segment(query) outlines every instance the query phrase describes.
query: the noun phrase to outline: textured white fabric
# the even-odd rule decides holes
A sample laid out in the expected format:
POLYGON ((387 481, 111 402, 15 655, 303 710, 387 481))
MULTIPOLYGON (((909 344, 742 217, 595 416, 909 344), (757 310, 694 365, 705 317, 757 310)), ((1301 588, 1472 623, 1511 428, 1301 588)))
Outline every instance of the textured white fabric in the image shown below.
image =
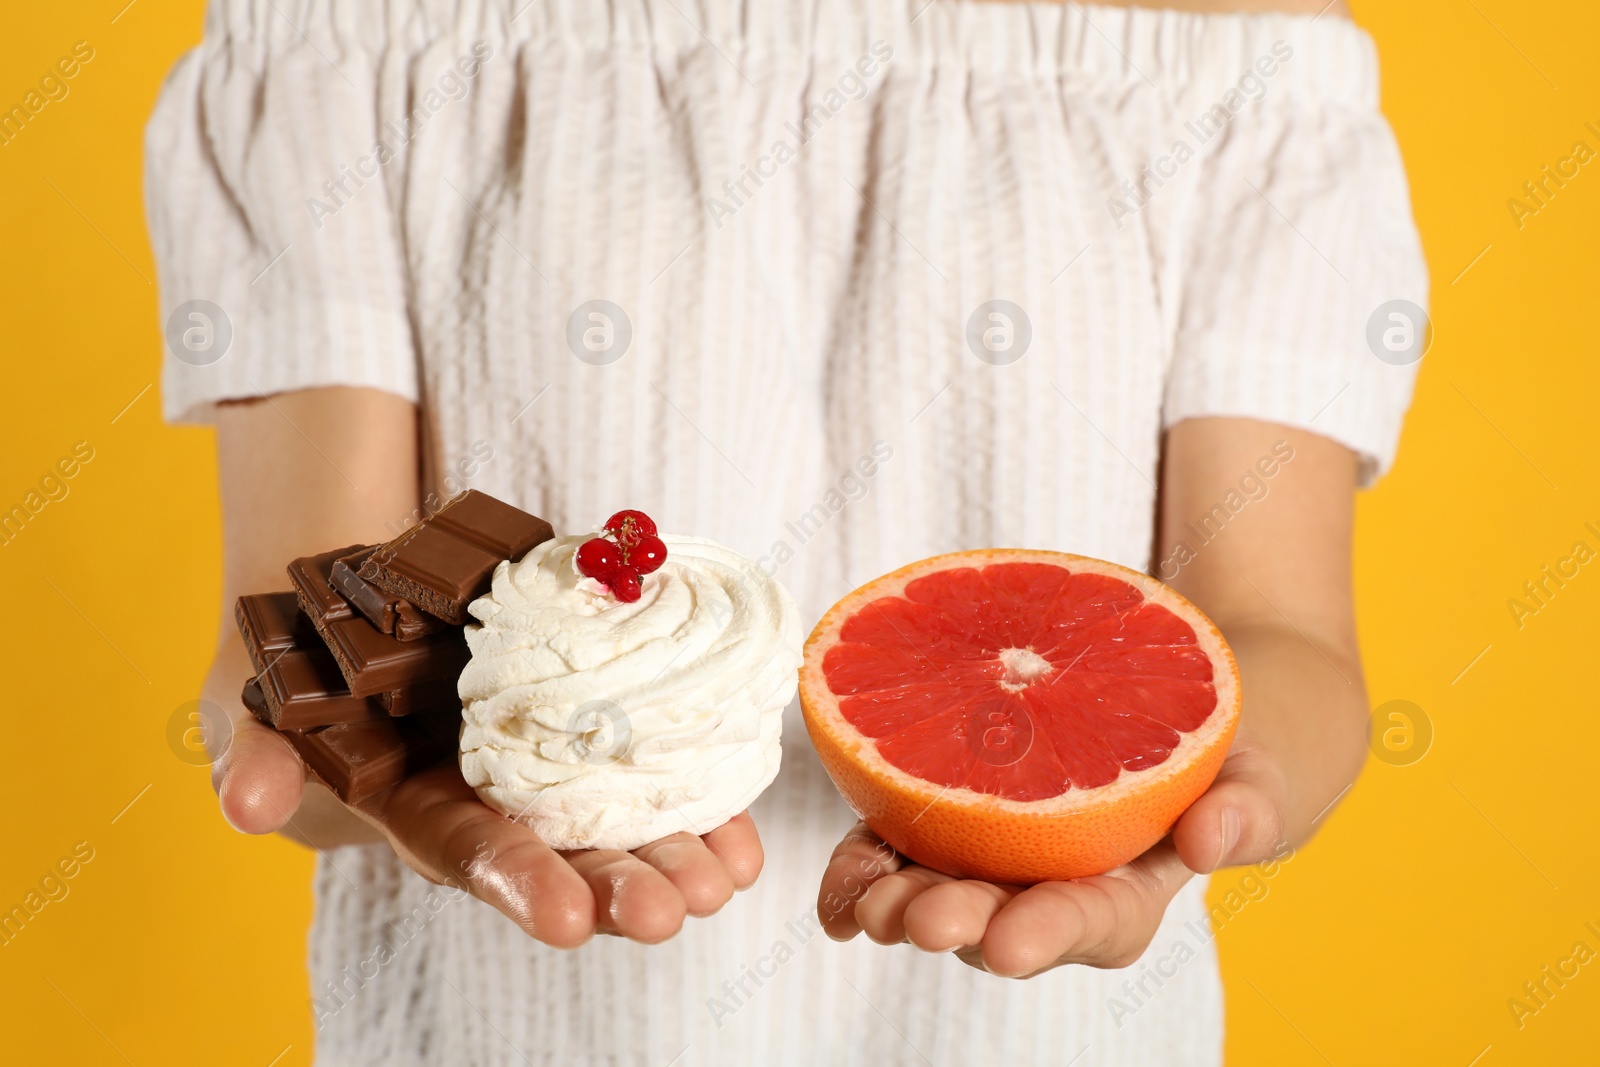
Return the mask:
MULTIPOLYGON (((1376 56, 1367 35, 1334 17, 1224 16, 949 0, 773 0, 216 0, 203 43, 174 70, 148 131, 148 200, 166 316, 188 300, 212 300, 232 322, 232 347, 206 367, 169 359, 163 381, 168 418, 204 421, 214 400, 331 383, 373 385, 419 401, 425 416, 429 481, 447 490, 476 485, 577 532, 622 506, 643 507, 666 529, 714 538, 774 567, 810 621, 853 584, 934 552, 993 545, 1052 547, 1148 567, 1160 430, 1181 417, 1231 413, 1313 428, 1358 450, 1368 479, 1390 464, 1415 369, 1380 363, 1366 345, 1367 319, 1386 300, 1426 301, 1426 280, 1396 146, 1377 108, 1376 56), (1022 308, 1031 347, 1005 366, 968 345, 969 318, 991 299, 1022 308), (624 308, 632 340, 615 363, 568 345, 569 318, 593 299, 624 308)), ((760 884, 668 944, 647 948, 607 938, 565 954, 532 943, 486 906, 447 898, 377 850, 343 849, 321 859, 310 958, 323 1064, 1215 1064, 1221 1053, 1221 997, 1199 879, 1178 896, 1147 958, 1124 973, 1065 968, 1018 984, 904 947, 833 943, 813 931, 816 877, 851 817, 822 773, 791 708, 783 773, 755 808, 769 856, 760 884)))

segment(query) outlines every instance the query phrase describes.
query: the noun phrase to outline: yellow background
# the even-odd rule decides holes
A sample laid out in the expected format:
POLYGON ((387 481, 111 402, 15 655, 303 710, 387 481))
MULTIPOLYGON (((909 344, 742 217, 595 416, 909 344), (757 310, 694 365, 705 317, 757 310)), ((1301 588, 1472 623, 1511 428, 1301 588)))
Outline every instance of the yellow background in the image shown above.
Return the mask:
MULTIPOLYGON (((1434 334, 1395 472, 1359 505, 1358 599, 1373 704, 1406 699, 1422 708, 1436 735, 1426 757, 1407 767, 1375 760, 1316 842, 1283 866, 1217 935, 1228 989, 1229 1061, 1242 1064, 1564 1064, 1597 1062, 1600 962, 1587 965, 1519 1028, 1506 1003, 1582 940, 1600 952, 1600 855, 1595 840, 1600 563, 1591 563, 1519 630, 1506 602, 1581 539, 1600 550, 1600 485, 1595 412, 1600 164, 1591 164, 1519 231, 1506 201, 1581 139, 1600 150, 1600 66, 1600 12, 1587 0, 1524 5, 1511 0, 1367 0, 1352 5, 1382 50, 1385 104, 1409 166, 1416 211, 1434 276, 1434 334)), ((156 380, 160 335, 141 197, 141 131, 166 70, 201 34, 202 0, 10 4, 0 19, 0 102, 9 108, 79 39, 97 55, 0 156, 0 340, 4 353, 0 509, 18 502, 81 439, 96 455, 0 556, 5 737, 0 752, 0 912, 19 902, 81 840, 95 855, 0 955, 0 1058, 10 1063, 303 1065, 312 1051, 303 940, 310 913, 310 856, 285 842, 241 837, 217 817, 205 770, 176 759, 166 737, 169 718, 197 692, 215 630, 220 541, 210 433, 161 424, 156 380)), ((1238 874, 1216 879, 1219 902, 1238 874)))

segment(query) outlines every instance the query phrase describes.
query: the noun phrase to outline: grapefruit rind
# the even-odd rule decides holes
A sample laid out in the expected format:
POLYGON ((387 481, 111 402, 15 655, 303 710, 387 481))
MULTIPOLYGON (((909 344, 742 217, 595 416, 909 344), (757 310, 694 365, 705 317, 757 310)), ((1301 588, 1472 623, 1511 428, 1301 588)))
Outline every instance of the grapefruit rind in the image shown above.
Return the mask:
POLYGON ((954 875, 1007 884, 1027 884, 1097 875, 1134 859, 1165 836, 1179 816, 1207 789, 1220 769, 1237 726, 1241 698, 1237 663, 1219 630, 1188 599, 1152 577, 1107 561, 1045 550, 987 549, 932 557, 892 572, 850 593, 823 616, 806 642, 799 692, 806 725, 821 761, 845 799, 870 828, 898 851, 925 865, 954 875), (1142 771, 1123 770, 1113 782, 1090 790, 1069 789, 1057 797, 1021 802, 956 786, 940 786, 899 769, 879 753, 876 742, 847 722, 823 672, 823 661, 846 621, 874 600, 902 595, 909 582, 940 570, 1014 562, 1041 563, 1111 577, 1135 587, 1147 601, 1167 608, 1189 625, 1212 664, 1217 706, 1196 729, 1185 734, 1166 760, 1142 771))

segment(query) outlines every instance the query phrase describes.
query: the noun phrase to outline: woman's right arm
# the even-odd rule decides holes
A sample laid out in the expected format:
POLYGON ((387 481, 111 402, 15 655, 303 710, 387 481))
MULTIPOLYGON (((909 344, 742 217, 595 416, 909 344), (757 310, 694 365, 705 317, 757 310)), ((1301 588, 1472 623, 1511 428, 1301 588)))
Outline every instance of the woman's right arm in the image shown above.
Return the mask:
POLYGON ((754 880, 762 864, 761 845, 747 814, 702 837, 681 833, 629 853, 603 850, 557 854, 525 827, 481 804, 451 760, 351 809, 318 784, 309 782, 294 749, 244 709, 239 696, 243 681, 254 673, 233 622, 233 604, 239 595, 285 588, 288 560, 344 544, 384 541, 413 514, 420 496, 416 410, 410 402, 382 391, 354 388, 320 388, 225 404, 217 412, 217 436, 225 553, 221 635, 203 695, 228 712, 232 738, 216 757, 213 776, 223 814, 236 829, 255 834, 278 832, 316 848, 385 840, 408 865, 431 881, 457 886, 495 906, 536 939, 560 947, 577 946, 599 931, 651 943, 676 934, 687 914, 710 915, 754 880))
POLYGON ((205 685, 204 698, 227 710, 234 726, 228 748, 212 769, 223 815, 235 828, 248 833, 278 832, 314 848, 384 839, 318 783, 308 783, 295 751, 242 708, 241 684, 254 673, 234 621, 234 604, 240 595, 289 588, 285 568, 289 560, 340 545, 387 540, 418 504, 416 413, 413 404, 395 395, 369 389, 331 388, 300 391, 220 405, 216 417, 217 451, 225 551, 222 614, 215 657, 205 685))

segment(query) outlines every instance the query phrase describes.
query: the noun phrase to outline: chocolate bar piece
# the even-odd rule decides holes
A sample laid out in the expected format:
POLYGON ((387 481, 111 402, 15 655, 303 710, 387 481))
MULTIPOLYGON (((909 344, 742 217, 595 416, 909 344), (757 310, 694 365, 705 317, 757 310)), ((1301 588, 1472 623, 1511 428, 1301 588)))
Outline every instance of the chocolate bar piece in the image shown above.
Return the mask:
POLYGON ((322 669, 306 670, 297 662, 306 652, 290 650, 280 657, 278 665, 286 669, 279 672, 276 684, 264 674, 247 680, 241 692, 241 699, 247 709, 263 724, 282 730, 305 730, 343 721, 360 721, 387 717, 383 706, 374 698, 354 698, 350 696, 335 668, 332 674, 339 688, 331 693, 325 691, 325 674, 332 660, 322 669), (286 674, 294 686, 295 679, 310 680, 298 682, 305 688, 285 690, 283 679, 286 674))
POLYGON ((518 559, 530 549, 554 535, 549 523, 476 490, 468 490, 403 534, 376 550, 359 569, 360 577, 456 626, 466 623, 466 605, 488 590, 493 571, 500 561, 518 559))
POLYGON ((362 549, 362 545, 351 545, 342 548, 295 559, 288 566, 287 570, 295 591, 300 608, 310 619, 321 634, 326 622, 354 617, 356 611, 333 586, 330 580, 332 566, 335 560, 362 549))
POLYGON ((385 691, 401 689, 433 682, 456 680, 471 656, 461 628, 451 628, 413 641, 400 641, 395 636, 381 633, 362 616, 352 618, 332 621, 319 629, 351 692, 358 696, 373 696, 385 691))
POLYGON ((358 614, 331 584, 331 570, 336 559, 361 550, 365 546, 351 546, 297 559, 288 567, 301 607, 337 663, 350 692, 358 697, 374 696, 382 692, 457 677, 470 656, 461 630, 448 628, 407 642, 380 631, 365 617, 358 614))
POLYGON ((456 750, 460 718, 459 712, 433 715, 340 724, 303 732, 287 731, 283 734, 297 750, 306 766, 347 804, 354 804, 395 785, 407 777, 440 762, 456 750))
POLYGON ((245 707, 261 721, 266 722, 268 711, 263 691, 257 678, 253 677, 245 682, 241 692, 241 699, 245 707))
POLYGON ((276 593, 241 597, 236 605, 236 617, 248 654, 258 674, 254 681, 260 693, 259 706, 251 709, 261 721, 278 729, 301 729, 363 719, 387 717, 389 705, 351 694, 335 659, 318 634, 312 621, 296 607, 301 598, 295 593, 276 593))
MULTIPOLYGON (((384 693, 353 695, 338 662, 310 620, 297 610, 297 594, 284 592, 241 597, 236 605, 236 618, 250 658, 257 672, 258 718, 269 725, 286 729, 304 729, 328 724, 445 709, 460 711, 454 680, 460 669, 445 649, 444 676, 413 691, 399 682, 384 693)), ((391 637, 376 634, 364 619, 353 617, 332 623, 333 628, 363 628, 393 646, 405 648, 391 637)))
POLYGON ((333 724, 389 717, 387 708, 375 698, 353 695, 348 688, 333 656, 321 645, 313 648, 287 650, 279 654, 257 678, 267 707, 266 723, 280 730, 305 729, 333 724))
POLYGON ((447 625, 443 621, 419 609, 413 604, 379 588, 359 576, 359 568, 379 546, 372 545, 334 560, 329 577, 330 584, 356 609, 383 633, 392 634, 401 641, 414 640, 442 629, 447 625))
POLYGON ((279 592, 241 596, 236 603, 236 621, 253 664, 258 674, 266 669, 267 663, 279 653, 291 648, 315 645, 319 641, 309 619, 298 611, 296 593, 279 592))
POLYGON ((447 678, 434 682, 378 694, 374 699, 389 715, 398 717, 446 710, 459 712, 461 705, 455 678, 447 678))

